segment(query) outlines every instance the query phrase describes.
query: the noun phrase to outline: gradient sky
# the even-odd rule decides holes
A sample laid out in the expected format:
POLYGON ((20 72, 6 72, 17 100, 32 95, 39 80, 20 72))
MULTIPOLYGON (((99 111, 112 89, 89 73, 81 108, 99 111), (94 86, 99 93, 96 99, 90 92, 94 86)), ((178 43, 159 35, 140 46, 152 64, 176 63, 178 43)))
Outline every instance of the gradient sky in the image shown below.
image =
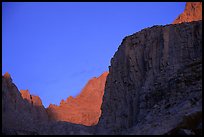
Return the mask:
POLYGON ((83 3, 60 2, 42 3, 22 2, 14 3, 2 2, 2 75, 6 72, 10 73, 13 80, 19 90, 24 89, 28 89, 31 94, 40 96, 45 107, 51 103, 59 105, 61 99, 65 99, 69 96, 77 96, 90 78, 101 75, 104 71, 108 71, 108 67, 111 59, 125 36, 130 35, 144 28, 156 25, 160 25, 171 24, 176 17, 184 10, 185 2, 143 2, 129 2, 111 3, 99 2, 93 3, 89 2, 83 3))

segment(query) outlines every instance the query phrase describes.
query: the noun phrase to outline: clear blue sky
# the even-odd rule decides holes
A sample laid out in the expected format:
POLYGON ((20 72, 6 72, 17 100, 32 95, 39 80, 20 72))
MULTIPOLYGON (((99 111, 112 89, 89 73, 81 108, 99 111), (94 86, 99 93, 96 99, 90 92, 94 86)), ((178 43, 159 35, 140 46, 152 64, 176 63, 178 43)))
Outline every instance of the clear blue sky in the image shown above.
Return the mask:
POLYGON ((185 2, 156 2, 152 3, 148 2, 143 3, 133 2, 108 3, 102 2, 92 3, 88 2, 84 3, 53 3, 36 3, 28 2, 9 3, 3 2, 2 7, 2 75, 6 72, 10 73, 14 83, 17 85, 18 89, 28 89, 31 94, 38 95, 42 100, 45 108, 51 103, 59 105, 61 99, 66 99, 69 95, 76 96, 80 92, 90 78, 97 76, 108 70, 108 66, 110 65, 110 61, 125 35, 126 36, 141 30, 141 29, 155 25, 163 25, 172 23, 175 18, 184 10, 185 2))

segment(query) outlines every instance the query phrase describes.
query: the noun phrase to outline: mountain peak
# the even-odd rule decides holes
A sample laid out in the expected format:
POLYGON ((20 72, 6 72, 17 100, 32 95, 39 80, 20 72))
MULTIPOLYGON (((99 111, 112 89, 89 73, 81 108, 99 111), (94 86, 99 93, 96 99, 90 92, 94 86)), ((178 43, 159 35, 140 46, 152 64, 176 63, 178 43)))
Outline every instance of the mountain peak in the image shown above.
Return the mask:
POLYGON ((29 95, 30 96, 29 90, 27 89, 25 90, 20 90, 20 92, 22 95, 23 96, 28 96, 29 95))
POLYGON ((103 72, 99 77, 108 77, 106 76, 110 73, 107 71, 103 72))
POLYGON ((26 100, 30 103, 36 106, 42 106, 42 102, 39 96, 32 95, 30 94, 28 89, 26 90, 20 90, 20 91, 22 98, 26 100))
POLYGON ((5 78, 10 78, 10 75, 7 71, 4 75, 5 78))
POLYGON ((7 72, 6 72, 3 77, 8 80, 12 82, 12 79, 9 73, 7 72))
POLYGON ((202 2, 187 2, 185 6, 185 10, 174 20, 173 24, 176 24, 184 22, 190 22, 195 21, 202 20, 202 2))
POLYGON ((94 125, 98 123, 99 118, 101 114, 101 107, 104 90, 106 79, 108 72, 104 72, 98 77, 94 77, 89 80, 78 96, 74 97, 70 96, 65 100, 60 101, 60 106, 56 106, 50 105, 47 109, 48 114, 52 120, 53 119, 54 119, 58 121, 64 121, 73 123, 82 124, 88 126, 94 125))

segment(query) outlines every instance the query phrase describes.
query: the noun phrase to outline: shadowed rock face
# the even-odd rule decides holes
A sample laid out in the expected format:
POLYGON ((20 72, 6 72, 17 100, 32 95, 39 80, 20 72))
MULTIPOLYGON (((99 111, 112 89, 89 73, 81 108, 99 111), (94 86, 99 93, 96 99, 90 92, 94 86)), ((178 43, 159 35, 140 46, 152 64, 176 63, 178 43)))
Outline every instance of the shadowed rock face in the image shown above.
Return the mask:
POLYGON ((154 26, 143 30, 125 38, 122 42, 114 56, 111 60, 111 65, 107 79, 102 106, 102 115, 99 121, 99 127, 104 128, 112 134, 123 134, 122 130, 132 128, 131 132, 123 132, 126 134, 130 133, 135 134, 163 134, 179 123, 185 113, 190 113, 196 111, 202 111, 202 80, 201 76, 202 66, 202 21, 196 21, 198 22, 185 23, 173 25, 159 26, 154 26), (194 103, 190 102, 195 99, 194 103))
POLYGON ((184 22, 188 22, 202 20, 202 2, 187 2, 185 8, 185 10, 178 16, 176 20, 174 20, 173 24, 176 24, 184 22))
POLYGON ((29 91, 28 90, 22 91, 22 96, 21 94, 13 82, 9 74, 5 72, 5 74, 2 78, 2 130, 3 132, 8 130, 21 130, 28 131, 32 130, 32 134, 36 133, 41 126, 40 125, 48 121, 48 117, 44 107, 39 97, 30 95, 29 91))
POLYGON ((196 21, 198 20, 202 20, 201 13, 202 10, 201 3, 187 3, 185 10, 174 22, 175 25, 157 26, 144 29, 134 34, 124 38, 122 42, 114 56, 111 60, 111 65, 109 68, 109 74, 107 78, 102 107, 102 114, 98 122, 96 133, 99 134, 169 134, 180 134, 181 132, 185 134, 202 134, 198 128, 200 124, 202 130, 202 118, 194 115, 202 113, 202 40, 202 21, 196 21), (191 120, 193 121, 185 123, 185 119, 188 115, 192 115, 191 120), (189 23, 181 23, 183 22, 191 22, 189 23), (181 126, 184 122, 185 126, 181 126), (193 126, 189 124, 193 122, 193 126))
POLYGON ((93 78, 90 80, 88 82, 81 92, 76 98, 70 97, 65 100, 67 101, 62 100, 59 106, 53 105, 51 104, 47 109, 48 114, 51 119, 59 121, 64 121, 73 123, 80 124, 88 126, 95 125, 98 123, 99 118, 101 114, 101 109, 100 109, 102 102, 102 98, 104 93, 104 89, 107 75, 108 75, 108 72, 104 72, 102 75, 97 78, 93 78))

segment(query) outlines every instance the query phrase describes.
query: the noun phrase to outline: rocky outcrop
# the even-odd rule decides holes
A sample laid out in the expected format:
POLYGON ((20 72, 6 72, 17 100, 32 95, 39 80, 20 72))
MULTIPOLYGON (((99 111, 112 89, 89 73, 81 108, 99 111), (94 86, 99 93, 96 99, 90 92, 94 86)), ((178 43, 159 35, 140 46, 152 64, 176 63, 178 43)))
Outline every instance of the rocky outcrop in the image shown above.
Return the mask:
POLYGON ((38 134, 46 135, 50 135, 57 134, 61 135, 72 134, 78 135, 83 134, 93 134, 93 129, 82 125, 67 123, 69 122, 61 122, 51 121, 48 119, 48 115, 45 108, 43 107, 41 99, 37 96, 31 95, 28 90, 23 90, 19 91, 15 84, 12 82, 12 78, 10 77, 9 73, 5 73, 5 74, 2 78, 2 134, 7 135, 40 135, 38 134))
POLYGON ((111 65, 109 68, 109 74, 107 78, 104 96, 102 106, 102 115, 99 121, 97 133, 106 134, 164 134, 175 128, 180 123, 187 113, 194 113, 202 111, 202 60, 202 21, 195 22, 161 26, 155 26, 141 30, 141 31, 124 38, 122 42, 114 56, 111 60, 111 65))
POLYGON ((202 2, 187 2, 185 8, 185 10, 177 17, 178 18, 174 20, 173 24, 175 24, 185 22, 197 21, 202 20, 202 2))
POLYGON ((102 75, 97 78, 95 77, 88 81, 88 82, 81 92, 78 96, 74 98, 71 96, 66 99, 61 101, 59 106, 51 104, 47 109, 50 119, 58 121, 63 121, 90 126, 95 125, 99 122, 98 121, 101 114, 101 110, 102 98, 104 93, 104 89, 107 75, 108 75, 108 72, 104 72, 102 75))
POLYGON ((173 129, 165 134, 168 135, 202 135, 202 112, 197 111, 197 112, 186 114, 185 117, 183 117, 182 121, 173 129))
POLYGON ((31 95, 28 90, 20 90, 20 91, 22 98, 28 102, 30 103, 27 103, 28 107, 28 109, 29 107, 32 114, 32 118, 33 117, 39 121, 48 121, 48 116, 46 110, 43 105, 41 100, 39 96, 31 95))
POLYGON ((44 122, 47 122, 48 118, 47 114, 44 107, 43 107, 40 99, 36 96, 31 96, 28 91, 29 90, 23 91, 22 92, 27 94, 21 94, 14 83, 13 83, 11 78, 9 74, 5 72, 5 74, 2 78, 2 132, 5 133, 9 133, 6 131, 20 130, 18 131, 24 130, 29 131, 32 129, 31 133, 36 133, 41 126, 44 122), (31 99, 26 99, 26 98, 30 98, 31 99))
POLYGON ((12 81, 12 79, 9 73, 5 73, 2 77, 2 133, 8 135, 36 135, 41 134, 45 135, 60 134, 60 135, 73 134, 77 135, 84 134, 93 134, 94 127, 87 127, 98 123, 99 118, 101 114, 101 109, 102 99, 104 92, 105 83, 108 72, 104 72, 102 75, 97 78, 95 77, 88 81, 87 85, 83 89, 81 93, 75 98, 70 96, 66 101, 62 100, 60 106, 52 105, 46 110, 42 104, 41 99, 37 96, 30 94, 28 90, 20 90, 20 93, 16 85, 12 81), (82 126, 87 124, 88 126, 82 126), (66 121, 72 122, 70 123, 66 121))
POLYGON ((20 90, 21 95, 23 98, 23 99, 28 101, 29 103, 34 105, 35 106, 43 106, 42 103, 41 98, 40 100, 39 96, 35 96, 30 94, 28 90, 20 90))

